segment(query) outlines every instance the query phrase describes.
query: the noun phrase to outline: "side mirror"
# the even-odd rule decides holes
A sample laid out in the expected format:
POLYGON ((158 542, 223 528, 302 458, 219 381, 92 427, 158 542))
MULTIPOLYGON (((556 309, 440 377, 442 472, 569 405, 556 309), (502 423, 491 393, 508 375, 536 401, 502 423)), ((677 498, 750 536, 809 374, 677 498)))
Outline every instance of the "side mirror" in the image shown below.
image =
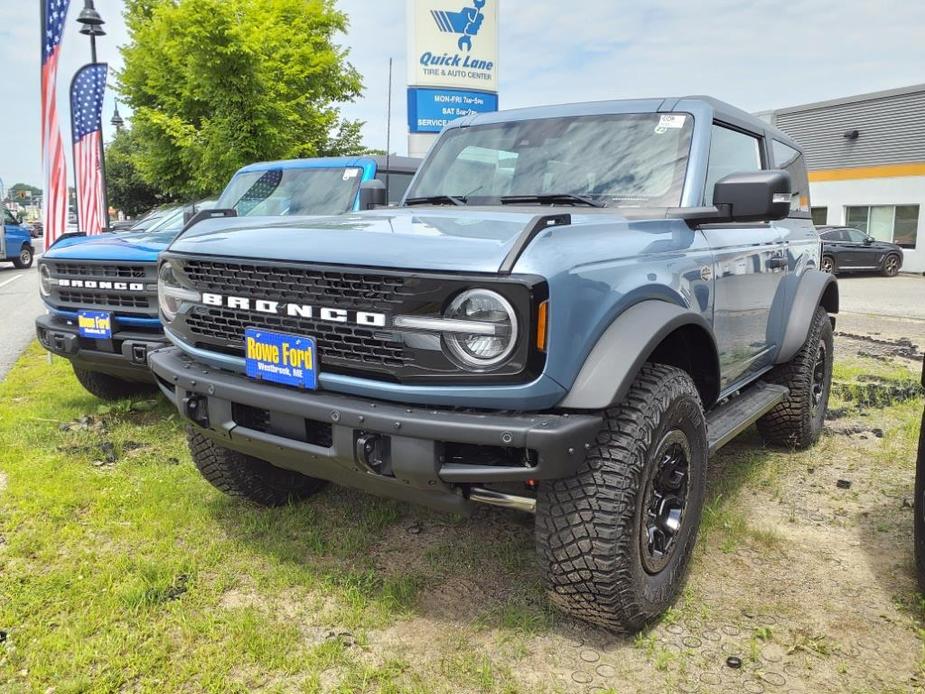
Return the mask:
POLYGON ((15 215, 15 219, 17 224, 22 225, 23 223, 23 218, 22 213, 17 213, 19 214, 15 215))
POLYGON ((387 202, 385 183, 377 179, 372 179, 361 183, 359 191, 359 206, 360 210, 369 210, 378 207, 386 206, 387 202))
POLYGON ((728 208, 729 220, 735 222, 754 222, 778 220, 788 217, 791 208, 792 186, 790 174, 782 170, 733 173, 717 181, 714 188, 713 203, 718 209, 728 208))
POLYGON ((864 245, 871 245, 874 243, 874 239, 870 236, 866 236, 864 241, 864 245))

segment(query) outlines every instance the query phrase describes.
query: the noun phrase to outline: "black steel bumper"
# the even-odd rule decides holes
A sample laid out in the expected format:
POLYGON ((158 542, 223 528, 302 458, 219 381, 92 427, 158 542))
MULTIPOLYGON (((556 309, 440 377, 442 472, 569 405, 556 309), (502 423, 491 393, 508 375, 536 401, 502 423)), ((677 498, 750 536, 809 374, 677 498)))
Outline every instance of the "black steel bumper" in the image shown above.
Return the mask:
POLYGON ((216 370, 192 360, 177 348, 167 348, 151 352, 148 362, 162 391, 178 408, 182 415, 223 446, 305 474, 375 493, 460 512, 468 505, 464 490, 466 485, 552 479, 572 475, 594 441, 602 421, 595 415, 489 413, 413 407, 320 391, 306 392, 252 381, 241 375, 216 370), (473 451, 481 463, 491 459, 491 451, 513 451, 520 463, 476 464, 448 461, 449 451, 473 451))
POLYGON ((44 348, 57 355, 67 358, 77 367, 110 375, 132 381, 153 382, 154 378, 147 366, 147 356, 149 352, 164 347, 167 341, 163 334, 154 334, 146 332, 120 331, 114 332, 111 340, 92 340, 80 337, 77 326, 50 315, 42 315, 37 318, 35 324, 37 337, 44 348))

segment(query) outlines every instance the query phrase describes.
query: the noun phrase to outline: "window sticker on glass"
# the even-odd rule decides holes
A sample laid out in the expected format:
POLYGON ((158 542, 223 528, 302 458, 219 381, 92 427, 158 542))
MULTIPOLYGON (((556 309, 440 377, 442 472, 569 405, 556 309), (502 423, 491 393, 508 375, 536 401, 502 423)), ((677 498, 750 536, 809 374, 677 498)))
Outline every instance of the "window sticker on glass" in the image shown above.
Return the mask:
POLYGON ((666 132, 670 129, 679 129, 684 127, 686 120, 686 115, 669 114, 665 114, 660 116, 659 122, 655 129, 656 134, 662 134, 666 132))
POLYGON ((352 168, 348 168, 344 170, 343 176, 343 180, 346 181, 350 180, 354 178, 358 175, 358 169, 352 168))

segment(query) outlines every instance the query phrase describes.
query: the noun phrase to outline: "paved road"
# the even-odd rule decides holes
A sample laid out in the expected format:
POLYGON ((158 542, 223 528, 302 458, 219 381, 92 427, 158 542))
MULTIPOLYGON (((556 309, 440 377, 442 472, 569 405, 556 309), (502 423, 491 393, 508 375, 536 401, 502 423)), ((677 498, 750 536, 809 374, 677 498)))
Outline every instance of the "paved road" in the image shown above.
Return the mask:
POLYGON ((925 277, 909 275, 887 278, 875 276, 845 275, 839 277, 840 311, 837 322, 837 331, 848 334, 864 335, 887 340, 908 339, 920 349, 925 352, 925 277))
POLYGON ((16 270, 11 264, 3 263, 0 268, 0 325, 0 379, 3 379, 22 351, 34 337, 34 319, 45 310, 39 294, 38 272, 35 265, 27 270, 16 270))

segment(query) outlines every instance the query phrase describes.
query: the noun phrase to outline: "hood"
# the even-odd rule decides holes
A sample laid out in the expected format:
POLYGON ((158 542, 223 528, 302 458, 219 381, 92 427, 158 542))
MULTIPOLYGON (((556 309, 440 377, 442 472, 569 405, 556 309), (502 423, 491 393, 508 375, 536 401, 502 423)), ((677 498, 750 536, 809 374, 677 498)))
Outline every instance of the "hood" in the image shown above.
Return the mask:
POLYGON ((90 236, 80 236, 59 240, 49 251, 44 254, 44 258, 60 260, 64 259, 81 260, 106 260, 124 262, 156 262, 158 254, 165 249, 179 232, 172 230, 162 232, 112 233, 90 236))
POLYGON ((571 213, 573 225, 606 217, 618 223, 625 219, 613 210, 586 213, 569 208, 514 208, 480 207, 428 208, 395 208, 328 217, 245 218, 217 219, 202 222, 177 238, 169 249, 179 253, 269 260, 427 270, 496 273, 512 248, 536 215, 571 213))

